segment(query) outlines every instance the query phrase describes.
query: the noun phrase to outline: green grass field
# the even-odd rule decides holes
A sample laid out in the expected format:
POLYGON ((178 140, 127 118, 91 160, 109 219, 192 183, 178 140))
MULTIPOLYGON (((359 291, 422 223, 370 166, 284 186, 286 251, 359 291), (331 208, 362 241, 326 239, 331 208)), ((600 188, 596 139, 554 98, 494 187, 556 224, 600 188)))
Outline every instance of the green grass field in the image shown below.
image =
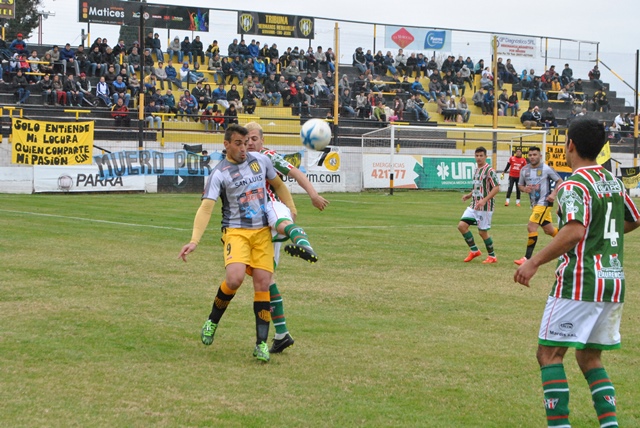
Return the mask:
MULTIPOLYGON (((199 195, 0 195, 0 427, 33 427, 205 427, 546 427, 535 350, 540 319, 556 266, 543 266, 529 289, 513 283, 514 259, 523 256, 529 208, 503 207, 504 193, 499 198, 492 229, 499 264, 461 263, 468 250, 455 226, 466 205, 460 201, 461 193, 400 192, 393 196, 377 193, 325 195, 332 203, 324 213, 317 212, 303 195, 296 196, 300 219, 322 260, 314 266, 282 254, 277 283, 284 294, 288 325, 297 345, 261 365, 251 355, 255 338, 251 285, 248 279, 224 315, 212 347, 200 344, 199 333, 224 272, 219 235, 219 215, 214 216, 202 243, 186 264, 176 258, 182 245, 189 241, 194 214, 199 204, 199 195)), ((640 426, 640 372, 637 368, 640 345, 640 232, 629 236, 626 243, 627 303, 622 326, 623 350, 607 353, 604 362, 616 386, 620 426, 640 426)), ((571 417, 574 427, 598 427, 588 389, 570 351, 565 362, 571 388, 571 417)), ((538 249, 550 242, 546 235, 538 241, 538 249)))

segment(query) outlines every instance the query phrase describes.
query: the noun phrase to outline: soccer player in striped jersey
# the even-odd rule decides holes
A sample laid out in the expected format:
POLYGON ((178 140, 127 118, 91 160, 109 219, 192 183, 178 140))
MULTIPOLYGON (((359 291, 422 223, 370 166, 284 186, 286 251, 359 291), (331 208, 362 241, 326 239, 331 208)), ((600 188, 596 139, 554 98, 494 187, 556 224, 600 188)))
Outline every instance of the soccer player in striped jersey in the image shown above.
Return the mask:
MULTIPOLYGON (((259 152, 267 156, 271 161, 276 171, 280 175, 294 178, 298 183, 308 194, 313 205, 321 211, 325 209, 329 202, 319 195, 304 173, 287 161, 275 151, 264 148, 264 137, 262 127, 254 121, 244 125, 249 132, 248 152, 259 152)), ((295 239, 304 239, 306 243, 293 241, 299 245, 308 245, 307 237, 302 228, 293 223, 296 215, 296 210, 292 199, 289 203, 290 207, 281 202, 273 191, 269 191, 269 196, 272 201, 277 219, 276 224, 272 228, 274 252, 274 268, 276 268, 279 261, 279 255, 282 242, 288 238, 295 239)), ((272 274, 269 288, 270 296, 272 320, 276 331, 270 353, 279 353, 288 347, 293 345, 294 341, 289 332, 287 326, 282 297, 272 274)), ((285 251, 294 256, 310 254, 306 251, 294 252, 295 246, 285 246, 285 251)))
POLYGON ((539 147, 530 147, 528 154, 529 164, 523 167, 521 171, 518 186, 521 191, 529 194, 532 208, 532 212, 527 226, 528 238, 525 256, 513 262, 519 266, 532 256, 538 237, 538 227, 541 226, 544 232, 553 238, 557 233, 558 229, 553 225, 551 212, 556 195, 562 180, 555 170, 541 161, 541 153, 539 147), (552 181, 556 184, 555 189, 551 188, 552 181))
POLYGON ((468 256, 464 260, 464 262, 469 262, 475 258, 480 256, 481 252, 476 245, 472 233, 469 229, 469 225, 477 225, 479 233, 483 240, 489 256, 481 263, 488 264, 497 263, 497 258, 494 251, 493 241, 489 234, 491 226, 492 215, 495 207, 495 197, 499 191, 499 181, 497 175, 494 170, 487 162, 487 150, 483 147, 478 147, 475 151, 475 159, 477 164, 477 168, 474 173, 473 184, 473 188, 471 192, 462 196, 463 201, 471 199, 471 202, 464 212, 458 224, 458 229, 462 235, 470 249, 468 256))
POLYGON ((182 247, 179 257, 186 261, 186 256, 195 250, 208 225, 216 200, 220 199, 222 204, 222 235, 226 275, 217 292, 210 314, 201 331, 201 341, 206 345, 211 345, 220 320, 244 279, 247 268, 251 268, 254 288, 254 310, 256 325, 256 344, 253 354, 259 361, 268 362, 271 357, 267 343, 269 326, 271 320, 269 290, 274 258, 270 224, 274 221, 275 216, 271 202, 267 196, 267 184, 273 185, 279 191, 282 187, 286 192, 286 186, 277 175, 270 160, 262 154, 247 152, 248 132, 244 127, 233 124, 225 130, 224 142, 226 157, 215 166, 208 178, 202 198, 201 205, 196 214, 190 242, 182 247))
POLYGON ((576 360, 588 383, 600 427, 618 427, 615 389, 601 361, 602 350, 619 349, 621 341, 619 330, 625 294, 625 274, 623 268, 624 234, 634 230, 640 226, 640 213, 626 192, 622 182, 597 163, 596 159, 605 143, 605 128, 596 119, 582 118, 573 122, 567 131, 566 157, 573 174, 561 185, 557 195, 560 229, 557 235, 548 245, 518 268, 514 275, 514 281, 528 286, 538 267, 553 260, 558 260, 556 279, 546 304, 539 331, 537 358, 540 365, 548 427, 569 427, 569 389, 563 363, 563 359, 569 347, 576 348, 576 360))

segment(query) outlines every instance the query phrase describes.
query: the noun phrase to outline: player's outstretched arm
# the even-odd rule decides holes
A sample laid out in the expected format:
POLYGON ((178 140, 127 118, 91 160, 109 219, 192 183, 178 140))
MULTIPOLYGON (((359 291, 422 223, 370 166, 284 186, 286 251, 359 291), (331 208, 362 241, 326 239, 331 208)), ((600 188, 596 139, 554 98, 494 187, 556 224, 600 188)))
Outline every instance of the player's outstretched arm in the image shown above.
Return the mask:
POLYGON ((306 192, 309 196, 313 205, 322 212, 329 203, 326 199, 319 195, 313 186, 304 173, 294 166, 289 172, 288 176, 294 178, 298 183, 306 192))
POLYGON ((191 239, 189 243, 183 246, 178 258, 180 258, 186 263, 186 256, 195 250, 206 229, 215 205, 215 201, 211 199, 203 199, 194 219, 194 224, 191 239))
POLYGON ((586 229, 584 225, 577 221, 571 221, 565 224, 551 242, 540 251, 518 268, 514 275, 514 281, 529 287, 529 281, 535 274, 539 266, 556 259, 576 246, 584 236, 586 229))

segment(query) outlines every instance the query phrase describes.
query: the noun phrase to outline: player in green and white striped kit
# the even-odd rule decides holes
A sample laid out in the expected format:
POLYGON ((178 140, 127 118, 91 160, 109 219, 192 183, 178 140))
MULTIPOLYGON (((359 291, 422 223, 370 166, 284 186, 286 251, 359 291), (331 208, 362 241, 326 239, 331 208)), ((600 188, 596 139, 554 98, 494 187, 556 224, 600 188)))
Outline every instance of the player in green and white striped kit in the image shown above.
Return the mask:
POLYGON ((485 147, 478 147, 475 151, 475 159, 477 164, 477 168, 474 174, 472 191, 462 196, 463 201, 471 199, 471 202, 464 212, 458 224, 458 229, 469 247, 470 251, 464 262, 469 262, 475 258, 480 256, 481 252, 476 245, 472 233, 469 229, 469 225, 477 225, 479 233, 483 240, 489 255, 483 262, 485 264, 492 264, 498 261, 493 248, 493 241, 489 234, 491 226, 492 215, 495 207, 495 197, 499 191, 499 181, 497 175, 491 166, 487 162, 487 153, 485 147))
POLYGON ((624 234, 640 227, 640 213, 626 192, 622 182, 597 163, 596 159, 605 143, 605 129, 596 119, 582 119, 572 122, 567 134, 566 158, 574 173, 560 187, 557 198, 560 230, 550 244, 518 268, 513 280, 527 286, 540 265, 558 259, 556 281, 548 298, 539 333, 537 358, 540 365, 548 427, 569 427, 569 389, 562 359, 570 346, 576 349, 576 358, 590 388, 600 427, 618 427, 615 390, 602 364, 601 357, 602 350, 618 349, 621 341, 619 331, 625 293, 625 276, 623 268, 624 234))

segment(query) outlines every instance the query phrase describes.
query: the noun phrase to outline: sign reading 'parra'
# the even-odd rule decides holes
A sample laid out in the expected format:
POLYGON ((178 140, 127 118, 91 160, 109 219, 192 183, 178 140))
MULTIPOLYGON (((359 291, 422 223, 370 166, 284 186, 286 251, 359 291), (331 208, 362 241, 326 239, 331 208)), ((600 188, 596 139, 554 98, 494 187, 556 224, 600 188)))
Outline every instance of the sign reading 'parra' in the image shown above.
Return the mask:
POLYGON ((256 12, 238 11, 238 33, 241 34, 265 35, 270 36, 299 38, 306 39, 314 39, 315 22, 313 17, 263 13, 256 12))

